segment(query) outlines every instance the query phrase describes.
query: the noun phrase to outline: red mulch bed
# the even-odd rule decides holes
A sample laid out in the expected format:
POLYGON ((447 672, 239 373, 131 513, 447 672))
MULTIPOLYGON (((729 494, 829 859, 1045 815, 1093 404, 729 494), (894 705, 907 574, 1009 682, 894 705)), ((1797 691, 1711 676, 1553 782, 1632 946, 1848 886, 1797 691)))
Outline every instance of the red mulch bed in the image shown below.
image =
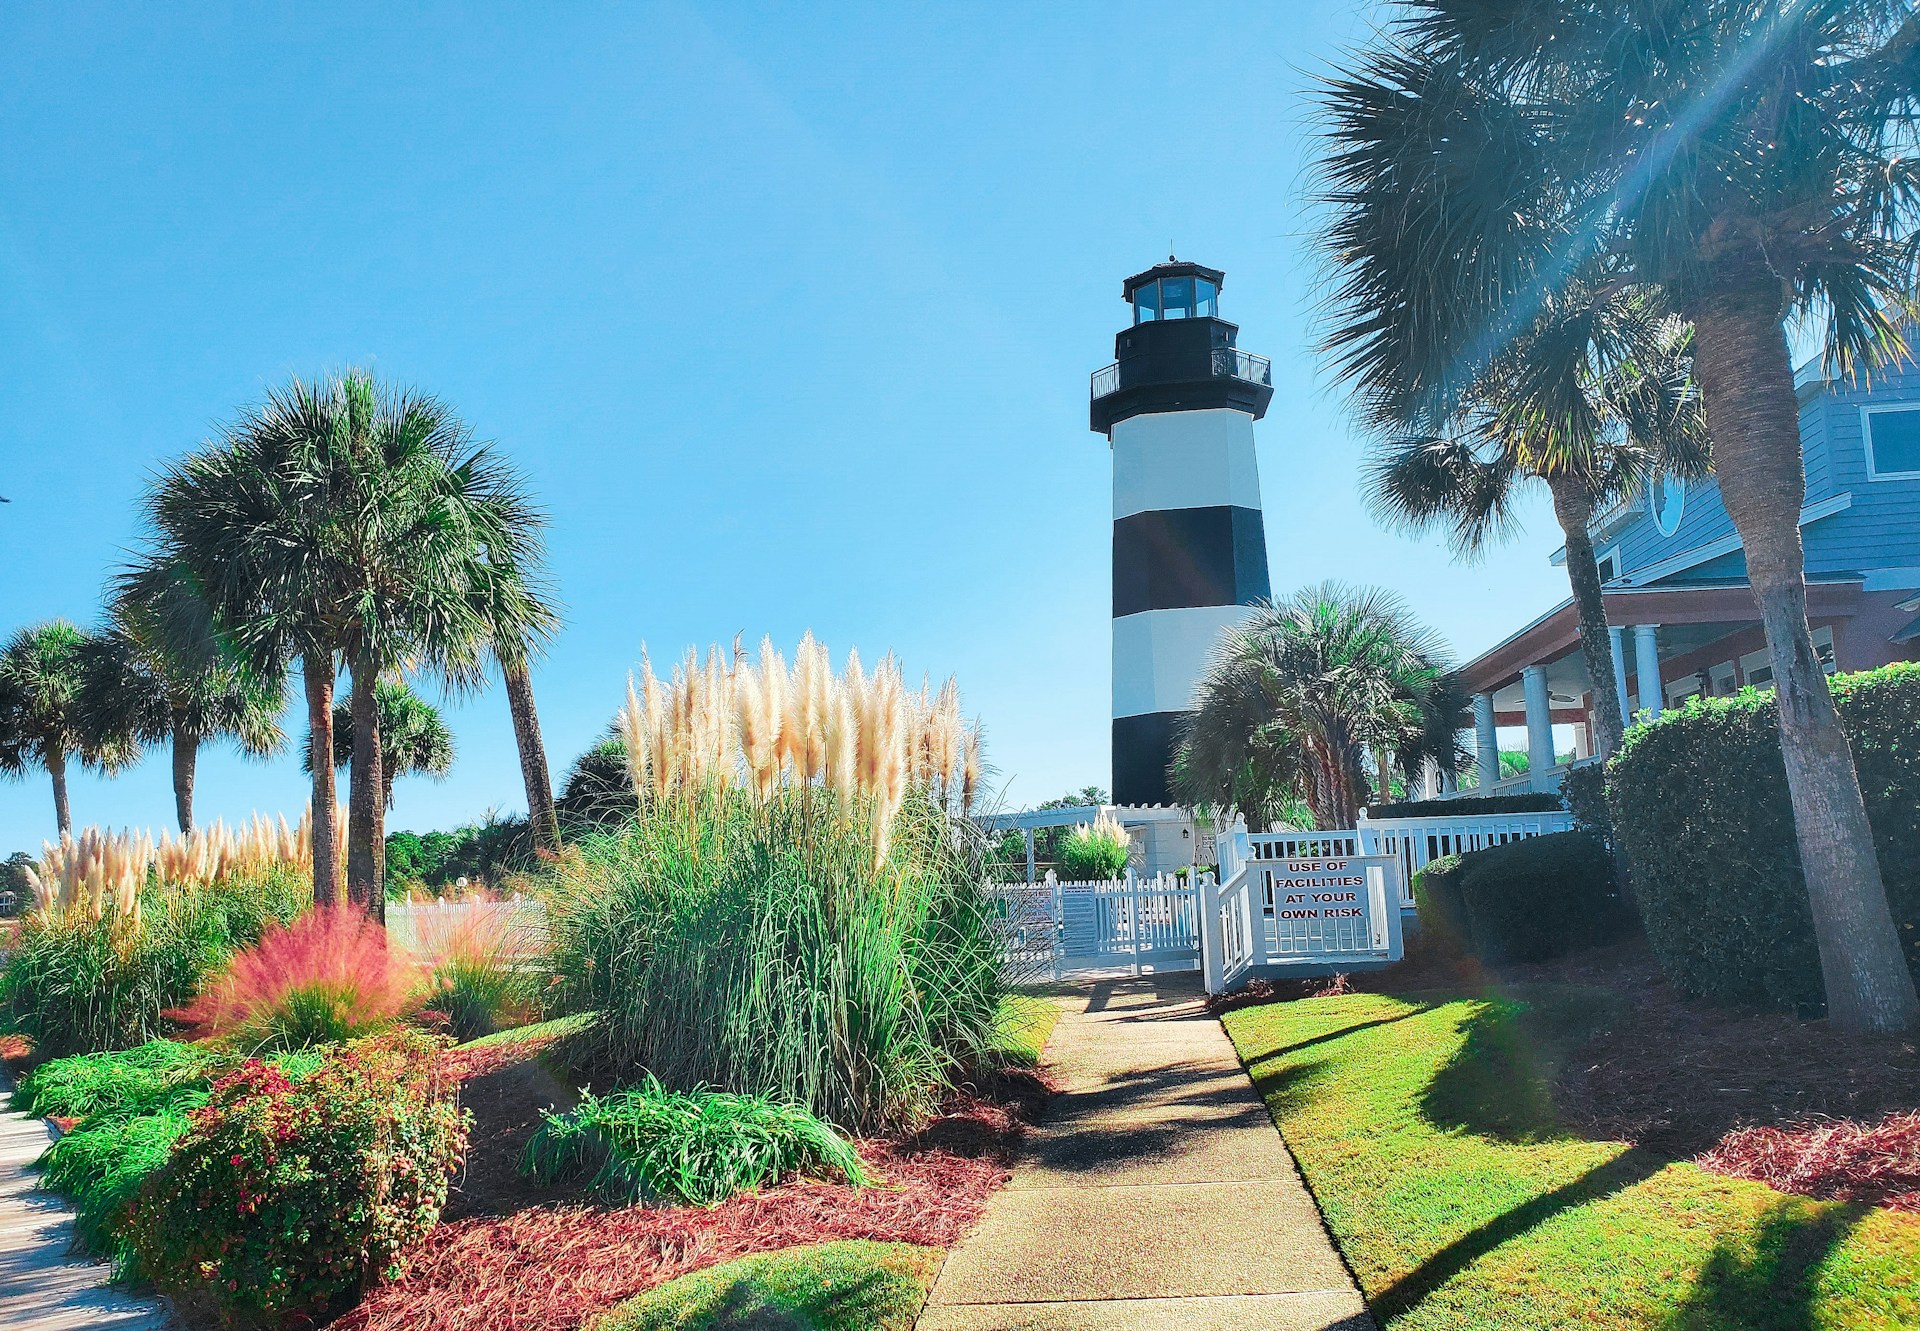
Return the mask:
POLYGON ((1920 1050, 1911 1038, 1842 1033, 1822 1021, 1803 1021, 1783 1012, 1720 1007, 1685 999, 1666 982, 1643 942, 1589 952, 1539 966, 1505 968, 1500 978, 1519 982, 1546 981, 1611 989, 1623 1003, 1623 1015, 1609 1029, 1572 1050, 1556 1073, 1555 1098, 1573 1127, 1590 1136, 1627 1140, 1675 1159, 1713 1153, 1729 1135, 1750 1128, 1792 1129, 1817 1120, 1855 1119, 1864 1124, 1920 1109, 1920 1050))
POLYGON ((517 1162, 544 1109, 573 1102, 572 1092, 544 1070, 527 1045, 457 1054, 463 1101, 476 1115, 466 1169, 449 1199, 446 1218, 410 1255, 407 1275, 373 1289, 360 1305, 333 1324, 336 1331, 574 1331, 588 1318, 674 1277, 752 1253, 833 1239, 865 1239, 950 1247, 977 1221, 989 1195, 1004 1183, 1021 1133, 1045 1103, 1049 1088, 1036 1073, 1008 1072, 963 1089, 938 1117, 907 1138, 862 1142, 861 1153, 882 1183, 863 1188, 800 1179, 712 1207, 601 1207, 564 1188, 543 1189, 518 1175, 517 1162))
POLYGON ((1848 1120, 1809 1122, 1789 1128, 1757 1127, 1733 1131, 1697 1162, 1713 1172, 1760 1181, 1781 1191, 1821 1198, 1870 1203, 1905 1212, 1920 1213, 1920 1113, 1890 1115, 1871 1127, 1848 1120))

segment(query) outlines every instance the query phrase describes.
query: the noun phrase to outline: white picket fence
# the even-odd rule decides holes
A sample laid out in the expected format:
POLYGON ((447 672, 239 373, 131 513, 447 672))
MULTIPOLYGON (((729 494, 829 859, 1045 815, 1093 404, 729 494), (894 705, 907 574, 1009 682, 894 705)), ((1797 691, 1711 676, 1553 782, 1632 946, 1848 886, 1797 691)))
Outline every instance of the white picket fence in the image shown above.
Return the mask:
POLYGON ((545 949, 546 921, 543 903, 533 897, 517 896, 501 900, 481 898, 437 899, 389 903, 385 910, 388 941, 421 956, 430 955, 468 929, 491 942, 497 939, 507 957, 533 957, 545 949))
POLYGON ((1412 877, 1432 860, 1542 835, 1573 830, 1573 815, 1563 809, 1537 812, 1380 819, 1359 818, 1358 833, 1366 840, 1367 853, 1393 855, 1402 863, 1403 906, 1412 907, 1412 877))
POLYGON ((1131 872, 1122 879, 1060 882, 1050 872, 1042 883, 992 884, 985 889, 997 908, 1008 977, 1016 982, 1088 972, 1190 970, 1199 966, 1199 879, 1211 880, 1211 875, 1141 877, 1131 872))
POLYGON ((1367 820, 1354 828, 1250 834, 1241 828, 1218 836, 1219 872, 1096 881, 992 885, 1010 980, 1033 980, 1090 972, 1201 969, 1209 992, 1225 992, 1259 975, 1317 974, 1387 965, 1404 955, 1403 916, 1412 906, 1412 876, 1436 858, 1570 829, 1572 816, 1558 812, 1367 820))

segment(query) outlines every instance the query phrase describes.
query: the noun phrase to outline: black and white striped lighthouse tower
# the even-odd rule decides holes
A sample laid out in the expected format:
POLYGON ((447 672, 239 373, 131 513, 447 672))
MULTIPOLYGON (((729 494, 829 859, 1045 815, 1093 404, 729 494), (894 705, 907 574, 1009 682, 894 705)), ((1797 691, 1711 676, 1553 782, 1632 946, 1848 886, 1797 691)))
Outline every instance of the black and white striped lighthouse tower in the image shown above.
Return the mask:
POLYGON ((1192 694, 1221 630, 1246 620, 1248 604, 1271 593, 1252 423, 1264 415, 1272 395, 1270 362, 1237 349, 1238 327, 1217 317, 1223 272, 1171 259, 1124 281, 1133 322, 1116 337, 1116 363, 1093 375, 1091 429, 1107 434, 1113 451, 1113 667, 1112 792, 1116 805, 1160 804, 1169 801, 1168 767, 1178 718, 1190 708, 1192 694))

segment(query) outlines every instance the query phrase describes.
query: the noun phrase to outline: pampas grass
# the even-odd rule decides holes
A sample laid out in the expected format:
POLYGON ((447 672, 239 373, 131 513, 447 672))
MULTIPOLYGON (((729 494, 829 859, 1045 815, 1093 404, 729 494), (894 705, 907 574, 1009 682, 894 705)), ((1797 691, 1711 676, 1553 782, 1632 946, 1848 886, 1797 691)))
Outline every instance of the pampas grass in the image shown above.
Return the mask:
MULTIPOLYGON (((95 827, 84 828, 77 838, 65 833, 59 843, 44 843, 40 863, 26 871, 42 915, 84 915, 96 921, 112 916, 138 926, 142 890, 150 876, 175 889, 203 887, 227 878, 256 877, 283 870, 312 875, 312 822, 310 810, 294 825, 256 813, 250 821, 233 828, 219 821, 184 835, 127 830, 116 833, 95 827)), ((334 821, 344 854, 344 813, 334 821)))
POLYGON ((891 656, 868 672, 854 653, 837 672, 825 648, 807 636, 789 664, 768 641, 757 652, 689 654, 665 681, 647 664, 630 683, 622 724, 636 789, 637 819, 625 829, 579 841, 535 880, 548 908, 556 1000, 564 1011, 601 1011, 598 1063, 617 1080, 652 1072, 674 1089, 704 1085, 792 1104, 857 1131, 904 1125, 932 1111, 955 1071, 987 1045, 998 995, 997 952, 980 886, 983 843, 964 815, 979 777, 978 731, 963 724, 956 686, 908 688, 891 656))
POLYGON ((619 718, 636 796, 643 808, 678 798, 697 801, 738 786, 765 803, 791 787, 819 786, 838 794, 842 807, 866 820, 877 865, 884 860, 893 825, 910 788, 961 815, 976 798, 979 778, 979 732, 962 719, 957 686, 951 678, 936 691, 924 679, 917 692, 907 689, 898 662, 889 654, 868 674, 854 651, 836 673, 828 650, 809 634, 800 641, 791 666, 768 637, 753 660, 737 643, 729 659, 712 646, 703 658, 691 648, 664 682, 645 659, 638 678, 629 680, 627 702, 619 718))

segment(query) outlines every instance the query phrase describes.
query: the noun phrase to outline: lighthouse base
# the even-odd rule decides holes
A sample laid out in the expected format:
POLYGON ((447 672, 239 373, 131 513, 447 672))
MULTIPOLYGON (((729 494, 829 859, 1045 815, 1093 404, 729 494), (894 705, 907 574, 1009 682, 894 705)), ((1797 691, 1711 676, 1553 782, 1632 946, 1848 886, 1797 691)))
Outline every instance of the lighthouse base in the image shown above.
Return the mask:
POLYGON ((1121 805, 1160 805, 1174 802, 1168 772, 1184 711, 1170 711, 1115 718, 1112 722, 1112 802, 1121 805))

